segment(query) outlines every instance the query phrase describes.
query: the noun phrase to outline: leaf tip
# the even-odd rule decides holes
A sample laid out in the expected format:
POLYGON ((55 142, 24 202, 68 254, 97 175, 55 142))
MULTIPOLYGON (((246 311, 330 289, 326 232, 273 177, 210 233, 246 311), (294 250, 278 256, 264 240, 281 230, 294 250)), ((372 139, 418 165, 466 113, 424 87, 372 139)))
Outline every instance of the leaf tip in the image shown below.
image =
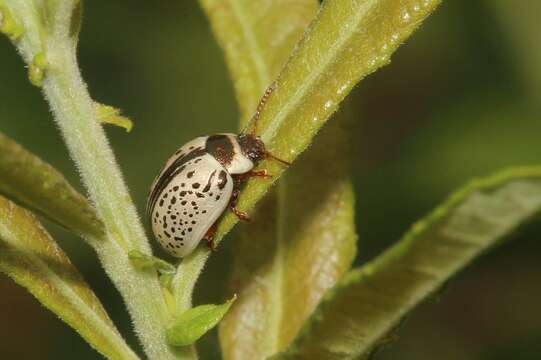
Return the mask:
POLYGON ((97 116, 98 120, 102 123, 110 124, 118 126, 124 128, 127 132, 131 132, 134 125, 132 121, 127 117, 122 115, 120 110, 111 106, 95 102, 95 109, 97 116))

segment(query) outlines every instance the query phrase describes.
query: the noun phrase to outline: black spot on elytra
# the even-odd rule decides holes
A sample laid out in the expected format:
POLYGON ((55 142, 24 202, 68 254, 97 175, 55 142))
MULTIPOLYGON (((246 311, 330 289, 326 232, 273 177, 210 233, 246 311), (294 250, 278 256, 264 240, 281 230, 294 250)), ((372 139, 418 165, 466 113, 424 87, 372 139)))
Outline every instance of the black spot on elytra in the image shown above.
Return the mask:
POLYGON ((181 237, 174 237, 175 240, 180 241, 184 239, 181 237))
POLYGON ((204 192, 208 192, 210 190, 212 182, 216 173, 216 170, 214 170, 210 175, 204 188, 202 191, 204 192))
POLYGON ((175 220, 177 217, 176 215, 171 215, 171 219, 175 220))
POLYGON ((194 201, 192 201, 191 204, 192 206, 196 206, 198 204, 194 201))
POLYGON ((191 221, 192 224, 196 224, 196 221, 194 220, 191 221))
POLYGON ((207 210, 203 210, 202 213, 203 214, 207 213, 207 210))
POLYGON ((192 178, 195 172, 196 171, 191 171, 187 173, 187 178, 192 178))
POLYGON ((175 204, 177 200, 177 198, 173 196, 171 200, 171 204, 175 204))
POLYGON ((165 199, 168 197, 168 193, 165 193, 163 196, 164 200, 165 199))
POLYGON ((187 229, 189 231, 187 232, 192 232, 192 228, 191 227, 187 229))
POLYGON ((162 198, 159 203, 159 206, 162 207, 164 203, 164 201, 162 198))
POLYGON ((181 191, 179 194, 180 197, 184 197, 186 195, 186 191, 181 191))
POLYGON ((186 205, 187 201, 186 200, 182 200, 184 201, 181 201, 181 205, 186 205))
POLYGON ((193 216, 193 214, 189 214, 189 217, 192 218, 193 216))
POLYGON ((198 192, 197 194, 196 192, 196 196, 199 198, 203 198, 206 196, 203 194, 198 192))
POLYGON ((220 200, 221 196, 220 198, 220 195, 217 195, 216 198, 217 201, 220 200))
POLYGON ((227 173, 223 170, 221 170, 219 174, 218 183, 218 187, 221 191, 224 188, 227 183, 227 173))
POLYGON ((164 234, 169 238, 171 238, 171 236, 168 232, 164 230, 164 234))
POLYGON ((180 186, 174 186, 172 190, 174 191, 178 191, 179 187, 180 186))
POLYGON ((200 187, 200 183, 193 183, 192 186, 192 188, 197 189, 200 187))

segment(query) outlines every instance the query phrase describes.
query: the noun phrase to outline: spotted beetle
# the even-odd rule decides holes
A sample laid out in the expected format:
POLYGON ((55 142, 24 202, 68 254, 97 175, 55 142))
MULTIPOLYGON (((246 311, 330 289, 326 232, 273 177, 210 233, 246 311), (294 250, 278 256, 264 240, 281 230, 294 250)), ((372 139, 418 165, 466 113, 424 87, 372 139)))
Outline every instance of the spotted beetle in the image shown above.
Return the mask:
POLYGON ((236 208, 241 186, 249 177, 270 177, 266 170, 253 170, 258 163, 267 158, 271 158, 289 166, 289 163, 276 157, 267 151, 265 145, 260 137, 256 135, 257 123, 266 102, 273 90, 274 85, 267 89, 260 102, 252 120, 252 129, 250 133, 233 134, 228 133, 199 137, 185 144, 170 157, 152 184, 147 203, 147 214, 150 219, 153 233, 163 248, 175 257, 183 257, 191 253, 201 240, 205 240, 212 251, 216 248, 213 241, 217 226, 217 221, 228 206, 242 220, 248 220, 248 215, 236 208))

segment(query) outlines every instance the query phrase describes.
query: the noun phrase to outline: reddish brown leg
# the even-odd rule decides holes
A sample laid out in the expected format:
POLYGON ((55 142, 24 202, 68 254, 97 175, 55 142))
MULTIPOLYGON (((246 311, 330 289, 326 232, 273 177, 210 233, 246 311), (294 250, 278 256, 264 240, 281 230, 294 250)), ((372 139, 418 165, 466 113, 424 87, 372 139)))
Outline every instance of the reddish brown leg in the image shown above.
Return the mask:
POLYGON ((205 235, 204 234, 203 240, 205 240, 209 249, 214 252, 215 250, 216 252, 216 244, 214 243, 214 239, 217 229, 217 222, 215 222, 209 229, 205 235))
POLYGON ((263 170, 253 170, 245 174, 246 175, 245 178, 252 177, 259 177, 268 178, 272 178, 272 175, 268 174, 268 171, 265 169, 261 169, 263 170))
POLYGON ((236 186, 233 191, 229 205, 232 212, 242 221, 248 221, 250 220, 248 214, 236 208, 237 203, 238 201, 238 197, 240 193, 240 189, 236 186))
POLYGON ((240 189, 245 180, 250 177, 249 173, 237 175, 234 176, 234 185, 233 190, 230 201, 229 206, 232 212, 242 221, 249 221, 249 216, 244 212, 236 208, 238 202, 238 198, 240 193, 240 189))

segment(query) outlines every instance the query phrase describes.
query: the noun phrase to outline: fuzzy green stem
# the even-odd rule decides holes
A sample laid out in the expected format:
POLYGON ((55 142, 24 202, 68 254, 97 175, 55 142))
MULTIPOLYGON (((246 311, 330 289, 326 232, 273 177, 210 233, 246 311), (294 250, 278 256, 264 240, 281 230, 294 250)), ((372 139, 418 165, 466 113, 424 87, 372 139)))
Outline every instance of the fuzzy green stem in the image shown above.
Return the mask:
POLYGON ((202 271, 207 260, 210 254, 209 250, 200 246, 195 252, 182 260, 177 269, 177 272, 173 280, 173 292, 176 302, 176 313, 180 314, 192 307, 192 296, 195 285, 199 276, 202 271))
POLYGON ((80 74, 76 58, 75 47, 71 45, 70 39, 60 39, 53 37, 47 44, 48 69, 43 85, 43 90, 70 152, 80 171, 83 181, 98 212, 107 229, 107 240, 99 242, 92 242, 106 271, 122 295, 133 321, 133 325, 149 359, 191 359, 191 355, 171 348, 166 342, 165 329, 171 318, 162 294, 158 278, 154 272, 138 271, 133 267, 128 258, 128 250, 135 249, 149 254, 151 250, 113 154, 102 128, 99 124, 92 101, 80 74))

